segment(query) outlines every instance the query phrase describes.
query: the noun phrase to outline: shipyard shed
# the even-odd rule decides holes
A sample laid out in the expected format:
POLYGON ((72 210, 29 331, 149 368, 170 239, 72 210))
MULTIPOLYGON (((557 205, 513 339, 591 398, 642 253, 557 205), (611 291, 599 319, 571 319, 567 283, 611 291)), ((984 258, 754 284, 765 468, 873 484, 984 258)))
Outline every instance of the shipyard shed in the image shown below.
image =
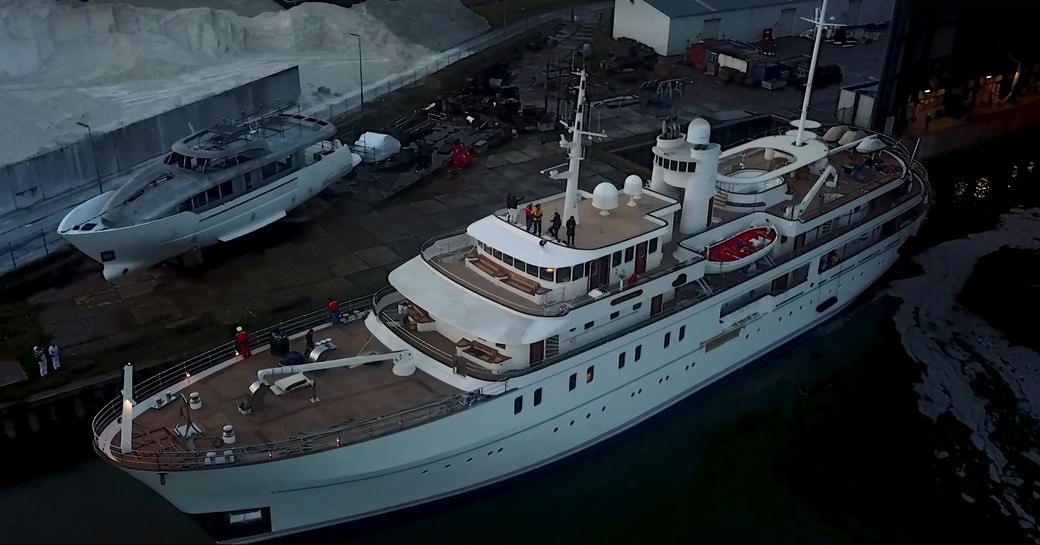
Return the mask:
MULTIPOLYGON (((800 35, 812 25, 801 18, 812 18, 822 0, 615 0, 613 38, 631 38, 649 46, 659 54, 668 56, 685 54, 691 45, 708 40, 725 39, 755 43, 770 37, 775 38, 800 35)), ((834 16, 834 22, 853 26, 890 21, 894 6, 894 0, 829 0, 827 20, 834 16)))

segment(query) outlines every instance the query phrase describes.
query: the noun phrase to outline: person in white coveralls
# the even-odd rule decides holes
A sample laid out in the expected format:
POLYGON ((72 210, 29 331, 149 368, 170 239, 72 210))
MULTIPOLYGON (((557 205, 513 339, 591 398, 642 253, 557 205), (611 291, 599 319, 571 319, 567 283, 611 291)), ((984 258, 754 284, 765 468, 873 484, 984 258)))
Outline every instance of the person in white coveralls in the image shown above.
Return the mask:
POLYGON ((56 370, 60 369, 60 349, 57 344, 52 342, 48 349, 48 353, 50 357, 53 369, 56 370))

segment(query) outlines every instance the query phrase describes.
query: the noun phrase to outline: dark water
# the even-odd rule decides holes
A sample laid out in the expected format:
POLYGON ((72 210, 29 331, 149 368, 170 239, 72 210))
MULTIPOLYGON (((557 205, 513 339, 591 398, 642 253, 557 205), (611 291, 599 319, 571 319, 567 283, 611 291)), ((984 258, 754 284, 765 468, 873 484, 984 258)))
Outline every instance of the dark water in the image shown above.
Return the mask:
MULTIPOLYGON (((461 498, 294 537, 281 542, 379 543, 738 542, 744 543, 955 542, 1024 542, 1016 523, 987 502, 968 503, 960 499, 962 487, 985 476, 981 456, 964 447, 967 437, 955 421, 930 421, 920 414, 913 384, 920 379, 921 366, 907 357, 891 318, 899 302, 883 294, 885 285, 894 278, 916 274, 916 266, 904 257, 880 285, 844 314, 782 350, 630 432, 540 471, 461 498), (958 451, 963 478, 935 460, 936 448, 958 451)), ((67 446, 70 458, 60 468, 34 467, 46 473, 0 489, 0 542, 207 542, 207 537, 191 521, 135 481, 91 456, 85 437, 67 446)), ((1040 159, 1029 143, 1040 135, 1035 131, 989 144, 928 165, 939 199, 913 252, 949 239, 992 228, 998 214, 1031 197, 998 189, 1011 164, 1040 159), (984 199, 955 198, 955 183, 989 175, 994 187, 984 199)))

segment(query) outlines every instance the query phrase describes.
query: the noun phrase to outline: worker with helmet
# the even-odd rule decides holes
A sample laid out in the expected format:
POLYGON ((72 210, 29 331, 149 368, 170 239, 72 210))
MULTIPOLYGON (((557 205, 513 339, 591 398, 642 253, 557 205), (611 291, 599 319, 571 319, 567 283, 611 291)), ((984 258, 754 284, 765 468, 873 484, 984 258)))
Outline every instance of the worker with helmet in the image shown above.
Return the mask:
POLYGON ((251 356, 251 352, 249 344, 249 336, 248 332, 244 330, 242 326, 237 326, 235 338, 238 348, 238 352, 243 358, 247 358, 251 356))

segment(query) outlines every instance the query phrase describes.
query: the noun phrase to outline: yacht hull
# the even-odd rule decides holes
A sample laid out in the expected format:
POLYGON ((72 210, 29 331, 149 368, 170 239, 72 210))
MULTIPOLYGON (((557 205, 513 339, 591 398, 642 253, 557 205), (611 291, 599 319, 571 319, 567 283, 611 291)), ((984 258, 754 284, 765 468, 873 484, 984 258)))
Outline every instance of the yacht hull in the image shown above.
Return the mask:
POLYGON ((325 156, 319 161, 203 213, 183 212, 154 221, 117 228, 106 227, 102 224, 90 231, 77 230, 72 227, 96 220, 107 201, 109 193, 98 196, 74 208, 61 222, 57 231, 63 238, 83 253, 102 264, 104 277, 110 281, 117 281, 129 274, 190 251, 242 236, 272 223, 285 216, 287 212, 301 205, 347 173, 360 162, 360 158, 345 146, 325 156))
MULTIPOLYGON (((726 329, 736 331, 731 341, 715 342, 724 332, 719 319, 724 297, 714 297, 537 372, 508 380, 505 394, 425 424, 356 444, 287 459, 242 466, 164 473, 121 468, 185 512, 212 521, 227 520, 228 513, 257 510, 260 516, 249 529, 216 524, 213 536, 223 542, 252 542, 379 514, 463 493, 530 471, 579 451, 629 429, 828 320, 860 296, 897 260, 899 246, 918 231, 923 215, 834 268, 822 271, 811 265, 807 282, 778 299, 770 310, 726 329), (571 374, 580 377, 573 391, 567 386, 571 374), (619 369, 619 353, 628 354, 627 365, 619 369), (595 367, 595 380, 585 381, 590 367, 595 367), (514 401, 522 395, 525 401, 519 413, 514 401), (641 359, 632 361, 636 346, 641 347, 641 359), (532 391, 543 389, 534 407, 532 391), (661 341, 671 332, 669 345, 661 341), (685 336, 675 333, 684 326, 685 336)), ((370 331, 391 350, 412 348, 372 312, 365 321, 370 331)), ((830 248, 822 247, 778 267, 778 271, 818 263, 830 248)), ((444 365, 416 351, 416 365, 423 369, 444 369, 444 365)), ((867 226, 849 235, 853 237, 873 227, 867 226)))

